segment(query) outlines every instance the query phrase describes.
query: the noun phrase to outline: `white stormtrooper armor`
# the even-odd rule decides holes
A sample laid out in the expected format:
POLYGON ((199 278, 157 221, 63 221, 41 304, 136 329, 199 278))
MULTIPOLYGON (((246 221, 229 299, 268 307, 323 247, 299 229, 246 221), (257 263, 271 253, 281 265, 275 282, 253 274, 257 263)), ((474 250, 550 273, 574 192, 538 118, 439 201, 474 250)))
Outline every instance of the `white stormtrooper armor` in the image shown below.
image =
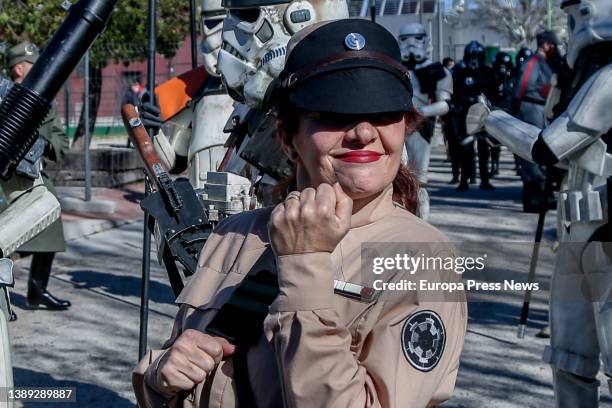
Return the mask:
POLYGON ((223 131, 226 120, 234 109, 234 101, 225 93, 211 93, 206 95, 196 104, 192 126, 192 135, 188 153, 189 164, 189 178, 194 188, 200 188, 205 185, 208 171, 215 171, 220 164, 226 152, 225 143, 227 136, 223 131))
POLYGON ((233 98, 253 108, 260 108, 269 84, 282 71, 286 50, 286 46, 291 34, 282 23, 285 4, 258 8, 230 9, 223 27, 223 45, 219 55, 219 66, 224 82, 233 98))
MULTIPOLYGON (((14 286, 14 280, 12 271, 13 263, 9 258, 0 258, 0 387, 7 389, 14 387, 13 378, 13 371, 11 351, 11 345, 9 333, 8 322, 11 318, 9 290, 8 288, 14 286)), ((8 408, 13 408, 14 404, 11 400, 5 401, 0 406, 8 408)))
POLYGON ((612 40, 612 24, 611 20, 612 6, 609 1, 603 0, 593 0, 589 1, 579 0, 564 0, 561 5, 568 15, 569 36, 566 59, 570 67, 573 67, 581 51, 590 45, 612 40))
MULTIPOLYGON (((35 180, 25 177, 14 177, 8 181, 0 183, 0 238, 0 387, 5 388, 13 387, 13 379, 10 338, 7 324, 12 315, 9 293, 9 287, 14 287, 14 281, 12 273, 12 262, 7 258, 20 247, 42 232, 60 217, 61 210, 59 201, 45 186, 40 173, 35 180)), ((12 407, 13 403, 10 401, 0 406, 12 407)))
POLYGON ((223 158, 226 150, 224 146, 227 136, 223 131, 226 119, 232 112, 234 103, 220 82, 212 79, 220 77, 218 62, 218 57, 222 42, 222 31, 223 23, 226 13, 219 0, 202 0, 202 16, 203 36, 202 49, 204 53, 204 66, 211 77, 202 97, 197 103, 193 112, 192 133, 188 151, 189 169, 188 173, 190 181, 195 188, 201 188, 205 185, 208 171, 215 171, 223 158))
POLYGON ((300 30, 317 22, 348 17, 348 8, 344 0, 294 0, 285 4, 268 5, 264 2, 242 2, 241 8, 230 8, 223 26, 223 46, 219 53, 219 70, 230 94, 235 99, 257 109, 261 108, 269 85, 273 79, 278 77, 284 66, 287 44, 291 36, 300 30), (264 4, 259 8, 255 3, 264 4))
POLYGON ((219 51, 222 43, 222 33, 223 21, 226 15, 226 11, 221 4, 221 0, 202 0, 201 7, 201 28, 203 36, 201 46, 201 50, 204 56, 204 66, 209 75, 220 77, 217 67, 219 51))
MULTIPOLYGON (((402 53, 402 59, 410 70, 413 90, 413 103, 418 112, 426 118, 430 118, 446 114, 449 110, 448 102, 451 98, 453 87, 452 76, 450 72, 440 64, 435 64, 430 60, 431 49, 430 41, 422 24, 416 23, 408 23, 401 26, 399 37, 400 48, 402 53)), ((416 172, 417 177, 422 186, 418 194, 419 206, 418 214, 422 219, 427 220, 429 213, 429 197, 425 187, 428 180, 428 171, 431 147, 430 142, 421 132, 416 131, 406 137, 405 146, 408 160, 416 172)))
POLYGON ((612 231, 609 227, 609 187, 612 182, 612 110, 612 4, 608 0, 571 0, 562 2, 562 7, 567 14, 570 34, 567 59, 577 74, 587 72, 564 112, 543 129, 525 123, 500 110, 490 112, 485 102, 472 106, 467 118, 467 125, 470 132, 478 131, 483 125, 487 132, 504 144, 515 153, 528 160, 561 165, 568 167, 566 189, 560 193, 558 218, 564 226, 552 281, 550 306, 551 346, 546 348, 544 358, 553 368, 556 407, 597 407, 599 398, 598 394, 599 384, 595 377, 600 367, 600 355, 612 393, 612 302, 612 252, 610 245, 612 231), (581 285, 592 293, 604 294, 593 300, 568 300, 563 294, 579 292, 581 285), (573 277, 580 284, 571 286, 567 282, 573 277), (592 46, 603 46, 594 53, 592 46))
POLYGON ((42 178, 39 174, 36 179, 32 180, 26 177, 15 177, 8 181, 0 183, 0 226, 0 257, 8 257, 20 247, 44 230, 60 217, 61 210, 59 202, 43 183, 42 178))
POLYGON ((291 36, 304 28, 321 21, 348 18, 348 6, 345 0, 295 0, 279 5, 277 0, 273 6, 266 0, 229 0, 228 14, 223 27, 223 44, 219 54, 219 70, 230 95, 238 102, 226 125, 226 131, 231 132, 231 146, 220 170, 234 173, 248 178, 256 186, 252 193, 260 195, 259 202, 268 205, 275 203, 270 192, 277 180, 286 178, 290 173, 287 159, 274 135, 275 129, 275 116, 266 102, 269 86, 283 69, 287 52, 287 44, 291 36))
POLYGON ((431 48, 427 33, 423 25, 419 23, 406 23, 400 27, 399 38, 398 38, 403 61, 408 61, 411 59, 417 63, 417 64, 425 62, 425 63, 429 60, 431 53, 431 48))
POLYGON ((216 170, 224 155, 226 150, 224 146, 227 136, 222 130, 233 109, 233 101, 227 94, 221 83, 217 60, 221 44, 222 27, 226 12, 221 5, 221 0, 202 0, 202 28, 203 38, 201 48, 204 55, 204 66, 209 76, 199 97, 193 100, 194 107, 187 107, 164 124, 163 130, 156 139, 156 150, 169 169, 182 170, 178 157, 186 158, 188 165, 188 177, 194 188, 201 188, 205 185, 208 172, 216 170))

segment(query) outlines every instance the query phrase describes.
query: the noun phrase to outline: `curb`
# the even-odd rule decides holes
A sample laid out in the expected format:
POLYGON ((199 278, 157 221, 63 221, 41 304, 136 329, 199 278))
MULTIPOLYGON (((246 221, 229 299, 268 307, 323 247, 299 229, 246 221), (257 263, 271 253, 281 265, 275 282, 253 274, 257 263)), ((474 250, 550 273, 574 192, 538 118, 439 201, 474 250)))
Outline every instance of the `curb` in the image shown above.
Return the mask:
POLYGON ((108 230, 139 221, 140 220, 110 220, 91 219, 87 220, 81 220, 74 222, 64 222, 64 234, 66 242, 77 240, 84 237, 108 230))

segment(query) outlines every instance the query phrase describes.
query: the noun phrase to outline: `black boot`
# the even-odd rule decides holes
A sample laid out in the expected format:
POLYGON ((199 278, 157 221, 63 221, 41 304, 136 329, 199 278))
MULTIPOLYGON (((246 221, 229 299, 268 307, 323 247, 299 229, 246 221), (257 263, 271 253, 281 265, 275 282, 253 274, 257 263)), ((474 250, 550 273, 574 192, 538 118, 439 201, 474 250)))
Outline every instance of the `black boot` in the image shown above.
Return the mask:
POLYGON ((487 142, 483 139, 479 139, 477 143, 479 164, 480 184, 480 189, 485 190, 494 190, 495 188, 490 182, 491 174, 489 171, 489 159, 491 155, 491 149, 487 142))
POLYGON ((468 180, 462 180, 459 185, 456 189, 456 191, 468 191, 469 189, 469 185, 467 181, 468 180))
POLYGON ((64 310, 72 305, 69 301, 60 299, 54 296, 46 290, 51 270, 52 263, 55 253, 33 253, 30 272, 30 277, 28 281, 28 290, 26 302, 28 307, 33 308, 37 308, 53 310, 64 310))
POLYGON ((499 161, 495 161, 494 159, 491 164, 491 174, 492 176, 496 176, 499 175, 499 161))
POLYGON ((523 205, 523 212, 530 213, 539 213, 545 208, 546 204, 544 199, 543 188, 542 183, 538 180, 532 181, 524 182, 523 187, 522 197, 523 205))
POLYGON ((495 187, 490 183, 488 179, 486 180, 482 180, 480 184, 480 189, 485 190, 495 190, 495 187))
POLYGON ((461 146, 460 175, 460 183, 456 190, 457 191, 465 191, 469 190, 469 186, 468 181, 471 185, 471 179, 475 177, 474 171, 475 167, 474 160, 474 148, 473 143, 469 143, 461 146))
POLYGON ((491 175, 494 176, 499 175, 499 169, 500 153, 501 147, 499 146, 495 146, 491 148, 491 175))
POLYGON ((459 182, 460 170, 460 163, 457 161, 453 161, 452 166, 452 178, 449 184, 453 184, 459 182))
POLYGON ((550 338, 551 336, 551 330, 549 325, 548 325, 543 328, 536 334, 536 337, 541 338, 550 338))

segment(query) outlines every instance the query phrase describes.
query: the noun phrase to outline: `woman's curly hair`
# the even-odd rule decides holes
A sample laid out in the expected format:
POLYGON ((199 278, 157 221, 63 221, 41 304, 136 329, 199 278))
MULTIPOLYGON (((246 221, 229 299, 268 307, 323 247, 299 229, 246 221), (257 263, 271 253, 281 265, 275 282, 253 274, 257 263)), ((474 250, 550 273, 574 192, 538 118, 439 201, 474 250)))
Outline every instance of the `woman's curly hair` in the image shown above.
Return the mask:
MULTIPOLYGON (((394 201, 412 213, 416 213, 418 205, 418 191, 420 184, 414 173, 405 164, 400 164, 397 174, 393 182, 393 201, 394 201)), ((303 112, 285 100, 284 103, 277 105, 277 126, 282 129, 286 134, 291 135, 297 133, 299 125, 299 117, 303 112)), ((284 200, 289 191, 296 189, 296 171, 294 170, 290 177, 284 180, 279 183, 275 192, 284 200)), ((405 120, 407 124, 406 134, 412 133, 424 119, 416 110, 412 111, 405 113, 405 120)))

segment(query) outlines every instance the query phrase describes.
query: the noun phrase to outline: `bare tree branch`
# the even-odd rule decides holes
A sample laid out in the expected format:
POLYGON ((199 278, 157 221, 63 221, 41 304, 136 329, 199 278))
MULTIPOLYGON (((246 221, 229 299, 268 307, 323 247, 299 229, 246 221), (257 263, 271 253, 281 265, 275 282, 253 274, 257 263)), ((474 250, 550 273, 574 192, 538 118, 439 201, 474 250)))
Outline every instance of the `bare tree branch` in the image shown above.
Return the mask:
MULTIPOLYGON (((535 39, 537 33, 547 28, 547 4, 546 0, 473 0, 477 7, 474 11, 476 19, 480 22, 484 22, 486 27, 497 31, 503 33, 514 46, 530 46, 535 39)), ((558 1, 553 1, 553 27, 558 27, 562 25, 563 18, 562 13, 558 6, 558 1)))

